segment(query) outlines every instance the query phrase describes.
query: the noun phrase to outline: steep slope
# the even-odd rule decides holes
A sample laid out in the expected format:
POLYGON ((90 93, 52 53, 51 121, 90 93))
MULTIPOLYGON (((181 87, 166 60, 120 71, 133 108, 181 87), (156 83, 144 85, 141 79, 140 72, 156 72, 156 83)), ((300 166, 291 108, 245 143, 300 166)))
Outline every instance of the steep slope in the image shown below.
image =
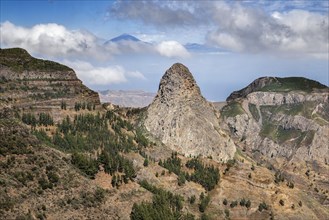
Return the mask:
MULTIPOLYGON (((118 219, 118 216, 123 219, 129 219, 129 214, 134 203, 139 202, 141 197, 146 200, 150 200, 151 194, 135 183, 130 181, 119 188, 111 186, 111 176, 103 171, 100 171, 93 180, 87 177, 82 171, 81 167, 77 167, 71 154, 53 148, 47 139, 32 135, 38 133, 35 129, 32 133, 28 126, 21 123, 12 109, 6 108, 0 110, 0 205, 0 219, 118 219)), ((80 161, 81 166, 88 167, 88 160, 83 163, 80 161)), ((80 151, 83 149, 75 149, 80 151)))
POLYGON ((288 159, 297 158, 301 160, 311 161, 315 160, 324 164, 329 161, 329 151, 328 147, 329 139, 328 135, 329 131, 329 108, 328 99, 329 95, 327 87, 317 82, 303 78, 275 78, 261 78, 256 80, 244 89, 237 92, 233 92, 228 99, 229 103, 221 111, 224 118, 233 135, 239 138, 253 151, 258 151, 270 158, 281 157, 288 159))
POLYGON ((12 48, 10 49, 0 49, 0 75, 1 89, 0 98, 2 103, 6 103, 19 108, 33 107, 38 109, 51 111, 52 109, 56 110, 61 108, 61 105, 64 101, 67 108, 73 108, 76 103, 91 103, 92 105, 96 105, 100 104, 98 94, 85 86, 82 83, 77 77, 74 71, 68 67, 55 62, 45 60, 37 59, 31 56, 26 50, 18 48, 12 48))
POLYGON ((201 94, 200 90, 188 68, 181 64, 176 63, 169 69, 165 73, 160 82, 158 93, 153 101, 147 109, 147 116, 144 123, 147 130, 153 135, 173 150, 177 151, 186 155, 197 156, 199 155, 212 157, 215 161, 226 161, 232 158, 235 152, 235 146, 233 142, 223 131, 219 129, 218 116, 212 105, 206 101, 201 94))

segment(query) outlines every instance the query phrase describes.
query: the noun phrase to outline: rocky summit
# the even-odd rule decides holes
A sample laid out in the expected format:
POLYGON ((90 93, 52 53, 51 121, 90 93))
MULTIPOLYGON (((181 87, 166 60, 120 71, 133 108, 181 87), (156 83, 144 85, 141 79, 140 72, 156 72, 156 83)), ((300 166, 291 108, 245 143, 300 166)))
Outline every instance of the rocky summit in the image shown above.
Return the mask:
POLYGON ((199 156, 199 155, 212 157, 215 161, 226 161, 234 156, 236 149, 234 143, 224 131, 219 128, 219 117, 214 108, 201 94, 200 89, 188 68, 182 64, 178 63, 169 68, 161 79, 158 92, 152 103, 148 106, 146 118, 144 124, 147 130, 155 137, 174 150, 187 156, 199 156))

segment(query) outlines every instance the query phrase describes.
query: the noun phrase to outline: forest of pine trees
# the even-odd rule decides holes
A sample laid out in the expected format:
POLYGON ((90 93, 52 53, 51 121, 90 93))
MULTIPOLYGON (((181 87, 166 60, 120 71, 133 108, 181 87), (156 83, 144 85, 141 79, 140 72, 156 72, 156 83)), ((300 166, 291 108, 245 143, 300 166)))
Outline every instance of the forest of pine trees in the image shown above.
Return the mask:
MULTIPOLYGON (((144 148, 147 143, 147 139, 143 136, 141 132, 137 132, 133 137, 125 134, 122 129, 132 131, 133 127, 128 121, 124 120, 111 111, 102 114, 98 113, 94 114, 89 113, 85 114, 75 115, 73 119, 68 116, 57 124, 57 128, 53 136, 49 137, 45 131, 41 129, 32 131, 38 139, 45 143, 63 151, 72 153, 71 163, 92 179, 98 171, 100 166, 104 167, 105 172, 115 176, 114 180, 112 184, 117 187, 121 184, 133 179, 136 175, 132 162, 120 155, 120 152, 138 151, 139 149, 144 148), (95 157, 90 157, 91 153, 102 148, 101 153, 95 157), (139 145, 135 146, 134 141, 139 145), (119 175, 116 173, 124 173, 119 175)), ((34 125, 40 125, 53 124, 53 120, 49 114, 41 113, 38 119, 33 114, 23 114, 22 119, 24 123, 34 125)))
POLYGON ((198 158, 194 158, 190 160, 186 163, 186 167, 195 171, 191 174, 181 171, 182 165, 181 159, 179 158, 178 157, 176 152, 172 153, 171 157, 163 161, 161 160, 159 161, 159 165, 167 169, 171 172, 175 173, 178 177, 178 184, 180 185, 184 184, 186 180, 188 181, 192 181, 200 184, 201 185, 208 191, 212 190, 219 181, 220 177, 219 173, 219 169, 214 167, 215 166, 208 166, 203 164, 198 158))
POLYGON ((152 203, 147 202, 143 202, 139 204, 134 203, 130 216, 132 220, 151 219, 184 219, 182 212, 184 198, 179 195, 176 195, 170 192, 154 186, 150 184, 145 180, 140 182, 140 185, 144 188, 153 193, 153 199, 152 203))

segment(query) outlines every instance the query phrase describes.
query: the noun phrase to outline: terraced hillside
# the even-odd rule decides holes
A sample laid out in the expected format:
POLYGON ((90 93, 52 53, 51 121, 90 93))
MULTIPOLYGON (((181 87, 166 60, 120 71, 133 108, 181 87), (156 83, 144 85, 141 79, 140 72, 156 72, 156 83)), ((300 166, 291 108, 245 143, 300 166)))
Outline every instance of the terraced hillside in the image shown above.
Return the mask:
POLYGON ((84 103, 92 105, 99 105, 100 103, 99 98, 97 93, 84 86, 71 68, 55 62, 38 59, 31 56, 26 50, 18 48, 13 48, 9 49, 0 49, 0 98, 2 105, 9 104, 18 108, 33 108, 38 109, 41 111, 51 111, 55 112, 65 106, 65 108, 74 108, 75 103, 84 103))

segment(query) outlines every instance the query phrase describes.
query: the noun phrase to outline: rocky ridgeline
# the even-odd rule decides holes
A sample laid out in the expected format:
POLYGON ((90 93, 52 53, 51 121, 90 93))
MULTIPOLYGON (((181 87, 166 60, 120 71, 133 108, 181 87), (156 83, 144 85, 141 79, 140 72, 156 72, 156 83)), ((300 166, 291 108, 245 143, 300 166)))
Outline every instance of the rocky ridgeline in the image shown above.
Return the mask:
POLYGON ((154 100, 147 109, 147 116, 144 123, 147 130, 153 135, 173 150, 189 156, 196 156, 201 155, 206 157, 210 156, 217 161, 226 161, 234 156, 236 149, 233 142, 226 133, 219 128, 219 117, 214 108, 201 94, 200 90, 188 68, 181 64, 177 63, 167 70, 160 82, 159 89, 157 94, 154 100))
POLYGON ((329 139, 329 88, 317 82, 303 78, 272 78, 269 77, 256 80, 248 86, 240 91, 234 92, 227 98, 228 104, 222 110, 222 115, 228 127, 234 136, 238 137, 250 152, 259 152, 267 157, 268 159, 281 157, 288 159, 297 159, 303 161, 316 161, 322 163, 329 163, 329 151, 328 147, 329 139))
POLYGON ((0 49, 0 73, 1 89, 0 97, 2 105, 11 105, 20 108, 34 108, 42 110, 53 110, 60 109, 63 102, 67 108, 73 108, 76 102, 80 102, 91 103, 96 105, 100 104, 98 93, 91 90, 82 84, 72 69, 68 67, 55 62, 33 58, 28 52, 23 49, 17 48, 13 48, 9 49, 0 49))

